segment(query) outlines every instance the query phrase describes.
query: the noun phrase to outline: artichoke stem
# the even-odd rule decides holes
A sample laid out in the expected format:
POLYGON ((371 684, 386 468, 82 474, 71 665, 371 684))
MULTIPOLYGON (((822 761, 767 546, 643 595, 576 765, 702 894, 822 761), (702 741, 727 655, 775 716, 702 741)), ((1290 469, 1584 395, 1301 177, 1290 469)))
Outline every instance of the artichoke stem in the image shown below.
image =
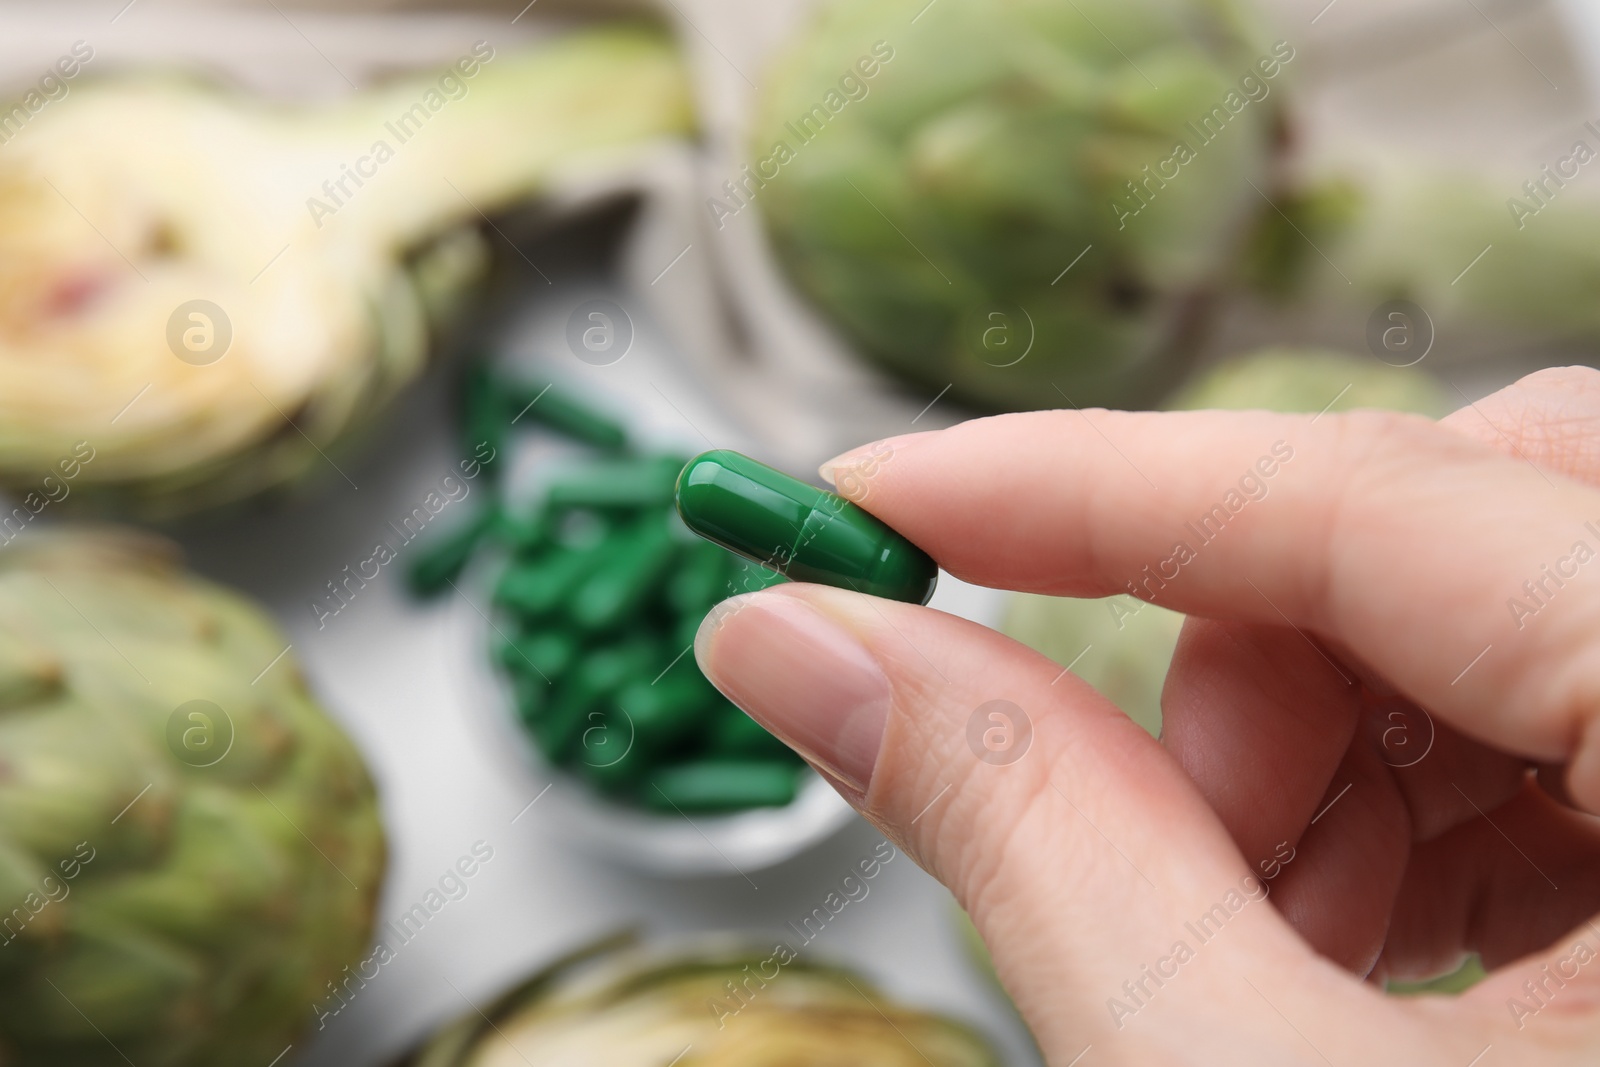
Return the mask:
POLYGON ((688 73, 668 36, 645 26, 579 32, 527 52, 511 54, 480 42, 454 71, 408 80, 362 97, 321 119, 333 164, 325 184, 306 201, 317 226, 362 226, 403 250, 454 223, 473 222, 543 190, 552 176, 586 156, 618 152, 641 141, 685 135, 694 128, 688 73))

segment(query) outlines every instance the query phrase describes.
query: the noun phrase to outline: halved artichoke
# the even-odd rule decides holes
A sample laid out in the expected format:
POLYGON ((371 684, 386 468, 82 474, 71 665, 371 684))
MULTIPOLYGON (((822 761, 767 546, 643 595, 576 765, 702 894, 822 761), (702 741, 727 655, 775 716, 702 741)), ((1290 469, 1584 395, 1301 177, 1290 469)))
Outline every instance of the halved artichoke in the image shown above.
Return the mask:
POLYGON ((201 1067, 272 1063, 314 1018, 313 1006, 366 945, 384 867, 384 843, 371 781, 355 748, 311 698, 282 634, 248 601, 180 571, 170 544, 130 534, 49 534, 31 531, 0 550, 0 1062, 12 1067, 201 1067))
POLYGON ((528 1064, 602 1064, 613 1067, 887 1067, 998 1067, 999 1058, 983 1039, 962 1024, 897 1004, 881 994, 865 979, 845 969, 799 960, 787 945, 763 951, 709 947, 675 955, 626 948, 629 938, 619 938, 580 952, 539 973, 479 1012, 473 1010, 441 1031, 401 1067, 524 1067, 528 1064))
POLYGON ((98 453, 77 484, 113 508, 162 517, 240 500, 331 462, 324 452, 420 372, 428 355, 431 325, 484 264, 484 247, 476 232, 485 214, 538 191, 561 169, 591 163, 641 140, 684 132, 691 124, 687 85, 675 49, 655 31, 630 28, 586 31, 514 57, 480 43, 453 68, 321 108, 273 106, 170 77, 121 78, 85 85, 41 115, 0 154, 0 487, 29 488, 81 439, 98 453))

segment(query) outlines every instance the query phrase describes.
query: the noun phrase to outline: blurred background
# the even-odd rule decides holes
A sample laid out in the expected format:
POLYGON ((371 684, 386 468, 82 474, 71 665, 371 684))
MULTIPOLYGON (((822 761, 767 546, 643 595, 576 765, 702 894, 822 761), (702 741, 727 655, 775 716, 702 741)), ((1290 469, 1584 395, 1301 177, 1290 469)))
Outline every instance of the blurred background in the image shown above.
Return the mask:
MULTIPOLYGON (((0 937, 0 1063, 387 1064, 430 1041, 418 1064, 499 1063, 509 1040, 526 1063, 789 1063, 802 1033, 820 1062, 1029 1064, 1038 1058, 951 897, 700 679, 687 643, 711 603, 778 576, 689 538, 671 511, 671 479, 694 452, 733 447, 811 481, 817 463, 859 442, 1004 410, 1115 407, 1452 410, 1540 366, 1595 362, 1600 346, 1600 14, 1580 0, 859 0, 262 4, 0 3, 0 305, 0 937)), ((972 588, 944 576, 932 605, 1008 631, 1082 674, 1153 732, 1178 616, 972 588)))

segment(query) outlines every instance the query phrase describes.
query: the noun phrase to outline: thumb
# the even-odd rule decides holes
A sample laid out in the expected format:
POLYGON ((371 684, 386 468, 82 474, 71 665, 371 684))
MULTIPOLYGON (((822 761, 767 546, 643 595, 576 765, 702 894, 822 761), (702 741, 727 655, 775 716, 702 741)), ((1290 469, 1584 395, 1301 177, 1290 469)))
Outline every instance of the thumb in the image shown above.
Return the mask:
MULTIPOLYGON (((1361 1026, 1301 1036, 1282 1019, 1327 1017, 1332 1004, 1383 1011, 1383 999, 1314 955, 1264 899, 1268 890, 1254 863, 1239 854, 1222 825, 1163 747, 1086 684, 1037 653, 993 631, 939 611, 798 583, 734 598, 711 613, 700 631, 695 652, 704 672, 726 695, 831 777, 844 795, 958 897, 991 949, 998 972, 1052 1063, 1069 1064, 1088 1046, 1113 1046, 1131 1062, 1166 1062, 1175 1033, 1194 1062, 1217 1062, 1253 1046, 1276 1063, 1319 1062, 1306 1037, 1329 1056, 1367 1040, 1361 1026)), ((1396 1031, 1390 1030, 1382 1052, 1395 1052, 1396 1031)))

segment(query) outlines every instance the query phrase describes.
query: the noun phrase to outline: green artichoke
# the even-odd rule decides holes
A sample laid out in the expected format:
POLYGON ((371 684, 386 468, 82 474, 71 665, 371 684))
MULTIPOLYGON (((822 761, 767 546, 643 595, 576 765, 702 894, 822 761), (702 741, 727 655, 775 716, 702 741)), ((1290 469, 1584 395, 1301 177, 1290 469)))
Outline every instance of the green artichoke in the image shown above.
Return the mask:
POLYGON ((436 1035, 402 1067, 506 1067, 563 1063, 632 1067, 832 1067, 843 1064, 900 1067, 998 1067, 998 1056, 979 1035, 961 1024, 893 1003, 852 971, 796 959, 795 951, 782 942, 769 951, 707 949, 673 957, 627 950, 614 940, 559 962, 478 1011, 470 1011, 436 1035))
POLYGON ((1164 406, 1173 410, 1262 410, 1291 413, 1339 412, 1367 408, 1389 409, 1441 418, 1456 406, 1439 380, 1421 369, 1390 366, 1373 359, 1329 350, 1270 348, 1230 359, 1195 376, 1170 397, 1164 406))
POLYGON ((1013 592, 1008 598, 1000 629, 1078 674, 1153 735, 1160 733, 1162 687, 1185 616, 1125 594, 1093 601, 1013 592))
MULTIPOLYGON (((1564 181, 1547 166, 1519 189, 1511 179, 1491 173, 1436 169, 1432 163, 1387 159, 1328 165, 1303 177, 1279 202, 1285 212, 1263 219, 1245 263, 1246 288, 1286 319, 1317 318, 1340 323, 1346 336, 1357 336, 1386 302, 1406 301, 1419 321, 1405 325, 1430 346, 1436 334, 1454 349, 1479 349, 1480 358, 1504 356, 1506 350, 1578 343, 1592 361, 1600 331, 1595 294, 1600 291, 1600 201, 1589 187, 1564 181)), ((1575 141, 1589 160, 1600 156, 1600 126, 1588 124, 1575 141)), ((1573 165, 1573 152, 1557 153, 1554 163, 1573 165)), ((1367 342, 1378 352, 1382 326, 1367 342)))
POLYGON ((1253 22, 1230 0, 938 0, 834 0, 768 73, 753 128, 751 168, 714 215, 742 210, 747 197, 761 212, 776 253, 795 283, 863 353, 910 380, 987 408, 1145 404, 1164 393, 1202 324, 1214 294, 1227 285, 1272 189, 1283 82, 1295 50, 1262 41, 1253 22))
POLYGON ((355 749, 311 698, 280 633, 246 600, 183 573, 165 542, 108 532, 49 535, 39 530, 0 550, 0 1062, 12 1067, 202 1067, 272 1063, 314 1018, 314 1004, 366 944, 385 860, 372 784, 355 749))
POLYGON ((448 70, 319 108, 276 107, 171 77, 112 79, 82 86, 44 111, 0 150, 0 487, 31 491, 83 440, 96 452, 70 488, 103 507, 161 518, 237 501, 319 470, 337 480, 326 452, 423 370, 433 329, 484 267, 487 246, 476 232, 484 216, 539 191, 565 168, 591 164, 635 142, 682 132, 691 125, 686 76, 671 44, 654 31, 607 29, 572 35, 521 56, 499 55, 482 41, 448 70))
MULTIPOLYGON (((1000 629, 1061 664, 1072 664, 1075 671, 1153 735, 1161 731, 1161 693, 1184 615, 1124 594, 1096 601, 1018 593, 1010 596, 1000 629)), ((1272 349, 1234 358, 1198 376, 1169 401, 1173 409, 1260 409, 1288 412, 1344 411, 1359 408, 1388 408, 1440 417, 1452 407, 1441 384, 1420 370, 1389 367, 1373 359, 1317 350, 1272 349)))

